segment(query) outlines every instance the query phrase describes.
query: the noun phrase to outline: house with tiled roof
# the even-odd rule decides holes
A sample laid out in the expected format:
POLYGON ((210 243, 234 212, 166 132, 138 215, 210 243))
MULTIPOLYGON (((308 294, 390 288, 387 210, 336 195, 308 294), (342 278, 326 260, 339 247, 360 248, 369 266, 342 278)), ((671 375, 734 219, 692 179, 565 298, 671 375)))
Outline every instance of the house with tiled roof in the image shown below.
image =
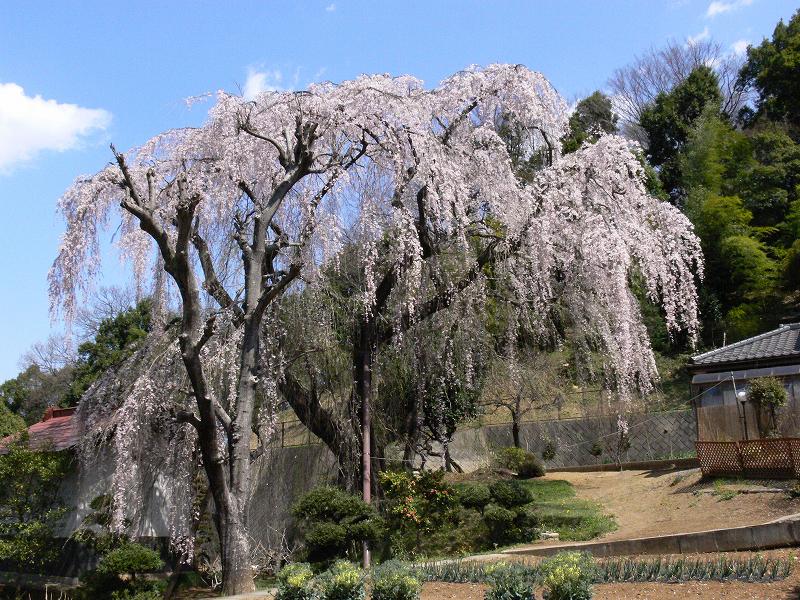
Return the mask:
POLYGON ((784 324, 774 330, 692 357, 688 367, 692 377, 692 395, 698 418, 698 439, 708 441, 755 439, 760 437, 757 410, 747 399, 747 390, 750 381, 756 378, 771 376, 779 378, 786 388, 788 399, 787 406, 781 409, 777 426, 780 434, 789 437, 800 436, 800 323, 784 324))

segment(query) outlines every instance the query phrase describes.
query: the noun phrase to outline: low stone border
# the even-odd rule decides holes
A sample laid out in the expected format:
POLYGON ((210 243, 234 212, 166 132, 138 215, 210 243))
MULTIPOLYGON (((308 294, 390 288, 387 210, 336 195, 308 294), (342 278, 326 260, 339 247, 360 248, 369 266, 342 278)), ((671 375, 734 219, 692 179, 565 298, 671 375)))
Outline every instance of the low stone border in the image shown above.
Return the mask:
POLYGON ((697 458, 682 458, 680 459, 673 459, 646 461, 626 462, 619 465, 611 463, 605 464, 575 466, 573 467, 555 467, 547 469, 548 473, 565 472, 599 472, 629 470, 662 470, 699 468, 700 464, 697 458))
POLYGON ((793 515, 772 522, 756 525, 696 532, 682 533, 632 539, 573 543, 544 546, 528 546, 502 551, 507 555, 536 556, 550 556, 563 551, 585 551, 599 558, 615 556, 638 555, 708 553, 770 549, 796 546, 800 545, 800 515, 793 515))

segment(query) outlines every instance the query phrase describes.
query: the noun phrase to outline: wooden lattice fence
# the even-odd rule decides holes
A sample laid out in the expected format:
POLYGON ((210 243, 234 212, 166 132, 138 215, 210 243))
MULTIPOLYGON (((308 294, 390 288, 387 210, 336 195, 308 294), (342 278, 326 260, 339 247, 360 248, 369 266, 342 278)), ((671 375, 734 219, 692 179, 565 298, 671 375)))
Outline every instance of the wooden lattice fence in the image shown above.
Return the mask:
POLYGON ((800 438, 777 438, 769 439, 745 440, 736 442, 696 441, 697 455, 704 476, 724 476, 758 478, 800 478, 800 438))

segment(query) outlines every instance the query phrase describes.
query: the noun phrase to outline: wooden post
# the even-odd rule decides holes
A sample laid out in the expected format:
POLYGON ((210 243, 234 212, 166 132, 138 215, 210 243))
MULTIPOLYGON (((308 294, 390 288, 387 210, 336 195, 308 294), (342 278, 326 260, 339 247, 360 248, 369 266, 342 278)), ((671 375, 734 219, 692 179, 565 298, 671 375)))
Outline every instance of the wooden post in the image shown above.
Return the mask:
MULTIPOLYGON (((362 428, 362 496, 365 503, 371 504, 371 428, 369 398, 362 398, 361 422, 362 428)), ((363 566, 366 570, 370 567, 371 559, 371 555, 368 541, 363 541, 363 566)))

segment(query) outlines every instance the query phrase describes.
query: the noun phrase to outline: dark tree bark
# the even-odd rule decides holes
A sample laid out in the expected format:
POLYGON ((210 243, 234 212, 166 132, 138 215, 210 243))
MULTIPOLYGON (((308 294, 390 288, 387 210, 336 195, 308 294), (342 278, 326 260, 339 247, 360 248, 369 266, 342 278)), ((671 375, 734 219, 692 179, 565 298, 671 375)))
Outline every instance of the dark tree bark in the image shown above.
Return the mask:
MULTIPOLYGON (((311 149, 316 139, 317 123, 304 123, 298 116, 293 140, 287 137, 285 147, 248 129, 247 124, 242 124, 241 130, 266 141, 278 149, 284 176, 267 195, 257 196, 244 181, 239 182, 240 189, 252 204, 252 211, 237 220, 235 239, 240 248, 244 275, 244 297, 241 305, 232 299, 216 275, 208 246, 197 229, 194 212, 202 197, 184 194, 185 178, 180 174, 176 181, 179 196, 174 235, 169 234, 157 217, 157 200, 150 197, 155 187, 150 180, 146 190, 139 190, 130 174, 124 156, 111 147, 122 175, 121 187, 127 192, 121 206, 138 219, 140 226, 156 243, 166 271, 175 282, 180 294, 182 306, 179 341, 181 355, 197 407, 197 414, 182 414, 181 418, 194 426, 215 511, 214 520, 219 539, 224 593, 230 595, 254 591, 247 521, 247 500, 250 487, 251 459, 250 441, 259 373, 260 338, 265 310, 300 275, 299 251, 304 239, 291 244, 280 236, 269 242, 269 232, 277 228, 273 220, 285 197, 300 180, 310 173, 314 159, 311 149), (232 416, 215 400, 210 392, 201 352, 213 334, 215 315, 206 318, 200 292, 201 288, 191 260, 191 250, 196 252, 203 275, 202 287, 222 308, 234 311, 236 325, 242 328, 243 339, 240 351, 238 380, 232 416), (280 251, 291 246, 296 248, 295 261, 279 272, 275 263, 280 251), (218 426, 226 433, 227 461, 218 442, 218 426)), ((340 173, 339 168, 352 166, 366 150, 366 141, 359 147, 352 147, 350 155, 329 157, 330 163, 337 166, 311 202, 313 208, 329 192, 340 173)))

